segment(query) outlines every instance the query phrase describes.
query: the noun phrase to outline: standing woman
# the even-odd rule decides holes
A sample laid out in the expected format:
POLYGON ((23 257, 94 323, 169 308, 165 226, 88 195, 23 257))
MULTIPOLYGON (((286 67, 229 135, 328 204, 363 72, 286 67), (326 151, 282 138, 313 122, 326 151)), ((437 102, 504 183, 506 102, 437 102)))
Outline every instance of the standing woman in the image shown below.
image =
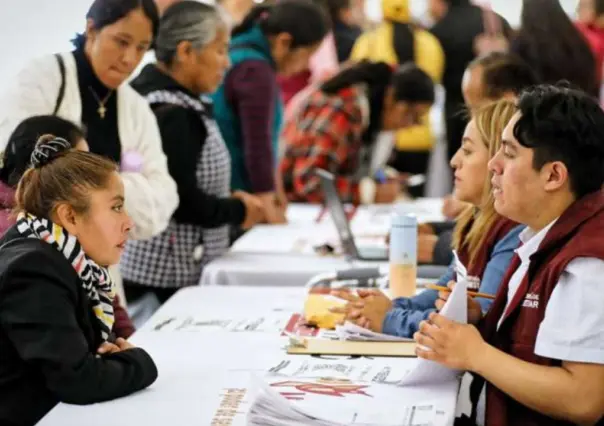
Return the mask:
POLYGON ((85 34, 78 35, 74 41, 76 49, 72 52, 38 58, 23 69, 0 100, 0 147, 4 148, 12 132, 25 119, 31 116, 53 114, 87 128, 87 139, 91 152, 102 155, 118 163, 128 199, 127 209, 136 224, 132 230, 134 238, 148 238, 164 230, 178 203, 176 187, 168 172, 156 121, 147 103, 130 87, 124 83, 153 43, 158 26, 158 14, 153 0, 94 0, 88 12, 85 34))
POLYGON ((219 90, 214 94, 215 116, 230 153, 232 164, 231 189, 254 193, 262 199, 269 223, 285 222, 284 202, 276 197, 276 169, 278 139, 282 122, 282 103, 277 81, 277 75, 292 75, 307 69, 310 58, 328 32, 328 18, 319 6, 307 0, 284 0, 271 5, 256 6, 232 32, 233 37, 229 55, 232 66, 219 90))
POLYGON ((229 154, 212 115, 212 105, 201 96, 215 92, 229 66, 228 47, 230 37, 226 14, 215 7, 191 0, 183 0, 168 8, 161 19, 155 50, 157 62, 146 66, 132 84, 149 102, 157 118, 170 173, 176 181, 181 202, 166 230, 149 240, 130 242, 122 259, 121 268, 130 302, 152 288, 162 303, 180 287, 198 284, 202 266, 225 252, 229 245, 229 224, 247 229, 264 218, 262 206, 259 198, 239 191, 232 196, 230 191, 231 163, 229 154))
POLYGON ((334 174, 339 195, 343 202, 350 202, 355 204, 393 203, 399 194, 400 186, 396 181, 378 183, 368 176, 370 167, 363 160, 363 151, 372 146, 378 133, 382 131, 393 131, 414 126, 429 109, 434 101, 434 85, 429 75, 410 62, 395 69, 386 63, 362 61, 344 69, 315 89, 305 100, 301 101, 295 112, 287 118, 282 135, 285 150, 280 167, 286 193, 290 201, 319 203, 324 201, 319 178, 315 173, 316 169, 324 169, 334 174))
POLYGON ((600 73, 595 58, 587 41, 562 7, 559 1, 545 0, 523 0, 520 29, 515 37, 511 41, 509 50, 525 61, 533 70, 542 83, 555 84, 562 80, 566 80, 574 86, 595 97, 599 96, 600 84, 599 77, 600 73))

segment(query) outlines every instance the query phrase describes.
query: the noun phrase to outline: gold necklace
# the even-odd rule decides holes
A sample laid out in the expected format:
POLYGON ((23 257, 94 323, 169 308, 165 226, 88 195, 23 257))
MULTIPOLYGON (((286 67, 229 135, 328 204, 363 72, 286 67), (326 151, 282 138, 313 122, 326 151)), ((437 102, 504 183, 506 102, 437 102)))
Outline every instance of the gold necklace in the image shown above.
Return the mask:
POLYGON ((91 86, 88 86, 89 89, 98 103, 99 107, 97 111, 101 119, 104 119, 107 111, 107 109, 105 105, 113 93, 112 89, 102 101, 97 94, 92 88, 91 86))

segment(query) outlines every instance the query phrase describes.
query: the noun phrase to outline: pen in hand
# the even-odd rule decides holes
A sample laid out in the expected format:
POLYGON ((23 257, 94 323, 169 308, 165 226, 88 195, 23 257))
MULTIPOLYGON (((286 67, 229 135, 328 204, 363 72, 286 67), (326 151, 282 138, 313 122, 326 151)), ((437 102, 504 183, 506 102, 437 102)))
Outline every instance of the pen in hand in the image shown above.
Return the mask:
MULTIPOLYGON (((467 291, 467 294, 472 297, 484 298, 487 299, 494 300, 496 296, 489 294, 485 293, 481 293, 473 291, 467 291)), ((448 287, 430 284, 429 284, 425 286, 427 287, 425 288, 438 291, 449 292, 453 292, 451 291, 453 290, 448 287)))

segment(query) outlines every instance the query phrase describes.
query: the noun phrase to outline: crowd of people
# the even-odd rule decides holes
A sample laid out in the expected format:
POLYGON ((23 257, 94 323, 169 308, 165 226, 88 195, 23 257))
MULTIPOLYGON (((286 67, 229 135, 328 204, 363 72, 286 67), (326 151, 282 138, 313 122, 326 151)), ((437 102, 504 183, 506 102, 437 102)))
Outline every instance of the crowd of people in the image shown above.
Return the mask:
POLYGON ((459 424, 498 425, 599 424, 604 414, 604 321, 598 281, 604 269, 604 112, 598 102, 604 57, 604 1, 579 0, 579 22, 573 23, 556 0, 525 0, 518 31, 493 11, 464 0, 428 0, 432 28, 423 28, 413 17, 408 0, 382 0, 384 21, 368 29, 356 0, 280 0, 256 5, 250 0, 221 0, 215 6, 192 0, 94 0, 85 19, 85 31, 73 38, 74 50, 37 58, 21 70, 0 98, 0 233, 0 425, 33 425, 58 403, 88 404, 123 397, 153 384, 158 374, 152 357, 126 340, 136 331, 125 307, 151 296, 161 304, 181 288, 198 284, 205 265, 224 254, 234 239, 259 223, 285 224, 288 202, 323 203, 317 168, 332 172, 340 199, 353 204, 395 203, 412 175, 426 174, 434 140, 429 114, 440 84, 446 92, 443 117, 455 191, 444 201, 449 222, 421 224, 418 237, 419 262, 450 266, 438 283, 454 288, 457 278, 452 249, 467 268, 469 280, 495 299, 468 298, 468 325, 457 324, 438 314, 450 293, 427 290, 414 297, 391 299, 381 291, 337 292, 347 305, 334 309, 350 321, 375 331, 417 340, 417 356, 472 373, 472 416, 458 419, 459 424), (379 140, 389 143, 388 155, 376 160, 379 140))

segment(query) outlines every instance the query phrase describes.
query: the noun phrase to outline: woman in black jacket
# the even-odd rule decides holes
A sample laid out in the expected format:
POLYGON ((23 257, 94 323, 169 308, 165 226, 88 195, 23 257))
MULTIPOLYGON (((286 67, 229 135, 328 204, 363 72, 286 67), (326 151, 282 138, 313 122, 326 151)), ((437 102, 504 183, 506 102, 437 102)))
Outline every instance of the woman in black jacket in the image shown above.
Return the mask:
POLYGON ((248 228, 265 218, 261 201, 255 196, 241 192, 230 193, 231 165, 230 156, 213 116, 211 103, 202 97, 215 91, 220 84, 229 65, 228 51, 229 33, 226 18, 217 8, 196 1, 184 0, 167 9, 161 20, 155 49, 157 62, 146 66, 131 85, 149 101, 157 118, 170 174, 177 183, 180 203, 166 230, 157 236, 145 241, 130 241, 120 266, 128 300, 135 300, 151 289, 162 303, 181 287, 198 284, 203 265, 227 251, 229 244, 229 226, 248 228))
POLYGON ((115 289, 106 267, 118 262, 133 223, 124 210, 124 188, 115 163, 97 155, 72 149, 68 141, 52 136, 40 138, 32 155, 32 167, 24 175, 16 191, 17 222, 0 240, 0 425, 33 425, 58 403, 89 404, 118 398, 145 388, 155 381, 157 372, 154 362, 146 352, 113 335, 114 312, 112 306, 115 289))

